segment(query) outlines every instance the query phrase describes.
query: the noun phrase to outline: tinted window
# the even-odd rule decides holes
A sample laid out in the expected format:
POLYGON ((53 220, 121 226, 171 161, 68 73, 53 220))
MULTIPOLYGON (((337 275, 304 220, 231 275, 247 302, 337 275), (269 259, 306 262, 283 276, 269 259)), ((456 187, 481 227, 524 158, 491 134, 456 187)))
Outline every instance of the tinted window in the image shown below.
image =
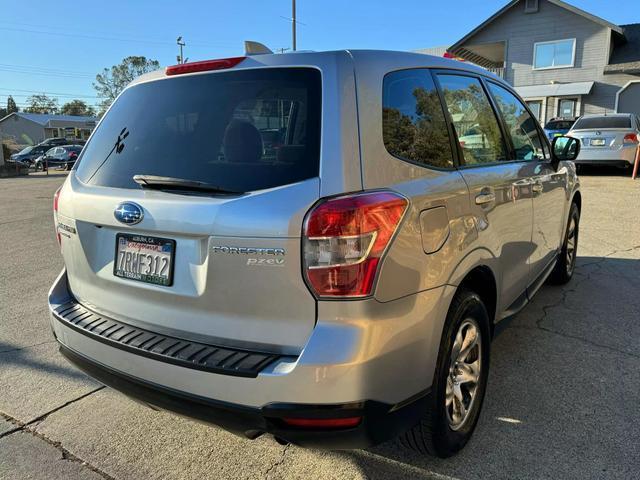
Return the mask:
POLYGON ((17 153, 20 155, 22 155, 30 153, 33 149, 33 148, 35 148, 30 146, 25 148, 19 152, 17 153))
POLYGON ((573 129, 586 129, 609 128, 631 128, 630 117, 626 116, 598 116, 596 117, 582 117, 575 122, 573 129))
POLYGON ((473 77, 444 74, 439 74, 438 78, 442 88, 448 110, 451 116, 458 139, 463 152, 465 164, 469 165, 496 162, 506 159, 506 150, 495 114, 479 80, 473 77))
POLYGON ((174 177, 205 182, 232 191, 250 191, 283 185, 318 176, 319 171, 321 85, 320 73, 314 69, 289 68, 239 71, 176 77, 140 84, 127 89, 114 104, 83 151, 77 174, 83 182, 110 187, 141 188, 131 179, 136 174, 174 177))
POLYGON ((546 125, 545 128, 551 130, 569 130, 575 122, 572 120, 551 120, 553 121, 549 121, 546 125))
POLYGON ((440 100, 429 72, 424 70, 416 69, 391 73, 385 76, 383 87, 383 137, 385 146, 390 153, 401 158, 428 165, 443 168, 453 168, 453 160, 450 141, 445 118, 440 100))
POLYGON ((513 144, 516 160, 531 160, 535 158, 544 158, 543 142, 540 137, 536 124, 537 120, 532 117, 521 102, 511 93, 505 89, 493 83, 488 82, 489 88, 497 105, 513 144))

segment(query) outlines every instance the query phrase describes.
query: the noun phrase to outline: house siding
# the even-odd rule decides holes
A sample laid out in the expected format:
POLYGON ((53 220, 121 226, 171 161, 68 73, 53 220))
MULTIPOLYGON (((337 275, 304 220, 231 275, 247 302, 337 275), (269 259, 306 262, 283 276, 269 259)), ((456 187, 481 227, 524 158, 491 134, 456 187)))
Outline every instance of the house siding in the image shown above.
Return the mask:
POLYGON ((44 126, 32 121, 16 115, 5 118, 0 124, 0 138, 9 138, 16 141, 19 144, 35 144, 45 140, 45 133, 44 126))
MULTIPOLYGON (((539 12, 526 14, 524 10, 524 2, 519 2, 465 42, 466 46, 503 41, 507 42, 505 58, 505 79, 516 87, 530 85, 543 85, 553 82, 564 83, 594 81, 594 86, 590 94, 579 98, 580 109, 575 114, 614 112, 616 93, 631 80, 639 80, 640 76, 620 74, 604 75, 604 66, 608 64, 611 52, 611 29, 590 20, 545 0, 539 0, 539 12), (534 43, 539 42, 576 38, 574 67, 542 70, 533 70, 534 43)), ((548 97, 546 104, 545 120, 557 115, 558 98, 548 97)))

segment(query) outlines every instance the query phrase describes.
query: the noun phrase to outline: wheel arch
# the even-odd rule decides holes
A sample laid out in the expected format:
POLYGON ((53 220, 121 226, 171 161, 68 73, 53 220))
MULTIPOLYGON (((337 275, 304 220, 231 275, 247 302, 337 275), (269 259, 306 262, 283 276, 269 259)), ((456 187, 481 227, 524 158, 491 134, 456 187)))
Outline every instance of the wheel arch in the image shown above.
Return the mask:
POLYGON ((572 198, 571 202, 576 204, 578 208, 578 211, 581 212, 582 204, 582 200, 581 193, 578 189, 574 194, 572 198))
POLYGON ((498 261, 494 255, 488 250, 484 248, 479 248, 469 253, 458 265, 451 276, 449 284, 455 286, 457 290, 464 288, 474 291, 481 297, 489 315, 491 327, 492 329, 499 312, 500 298, 498 286, 500 281, 498 261))

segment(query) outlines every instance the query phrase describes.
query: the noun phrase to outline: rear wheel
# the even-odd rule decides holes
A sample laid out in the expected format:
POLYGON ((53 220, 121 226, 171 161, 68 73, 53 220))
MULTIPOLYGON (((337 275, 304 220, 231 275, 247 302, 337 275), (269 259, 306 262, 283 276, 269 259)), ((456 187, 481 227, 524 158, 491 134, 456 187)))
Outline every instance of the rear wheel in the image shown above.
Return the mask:
POLYGON ((574 273, 577 255, 579 228, 580 212, 576 204, 572 202, 571 206, 564 241, 555 266, 549 278, 549 283, 556 284, 565 284, 570 281, 574 273))
POLYGON ((464 447, 474 431, 484 398, 489 367, 490 338, 489 319, 485 306, 479 296, 474 292, 462 288, 454 298, 448 314, 443 333, 430 399, 430 405, 420 422, 400 438, 401 443, 419 452, 446 458, 454 454, 464 447))

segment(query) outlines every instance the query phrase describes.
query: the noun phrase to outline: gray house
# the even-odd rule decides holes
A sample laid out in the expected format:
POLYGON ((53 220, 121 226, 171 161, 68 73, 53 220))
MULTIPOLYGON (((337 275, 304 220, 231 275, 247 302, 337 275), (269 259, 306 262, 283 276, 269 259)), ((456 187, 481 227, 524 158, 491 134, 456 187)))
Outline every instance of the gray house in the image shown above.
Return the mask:
POLYGON ((591 113, 618 112, 633 112, 640 115, 640 24, 616 25, 579 9, 561 0, 513 0, 447 50, 447 55, 475 63, 497 73, 511 83, 526 101, 542 123, 554 117, 572 117, 591 113))
POLYGON ((20 145, 26 145, 37 144, 48 138, 61 137, 71 140, 77 139, 86 140, 97 123, 97 117, 83 116, 41 114, 19 112, 9 114, 0 120, 0 140, 11 140, 20 145))

